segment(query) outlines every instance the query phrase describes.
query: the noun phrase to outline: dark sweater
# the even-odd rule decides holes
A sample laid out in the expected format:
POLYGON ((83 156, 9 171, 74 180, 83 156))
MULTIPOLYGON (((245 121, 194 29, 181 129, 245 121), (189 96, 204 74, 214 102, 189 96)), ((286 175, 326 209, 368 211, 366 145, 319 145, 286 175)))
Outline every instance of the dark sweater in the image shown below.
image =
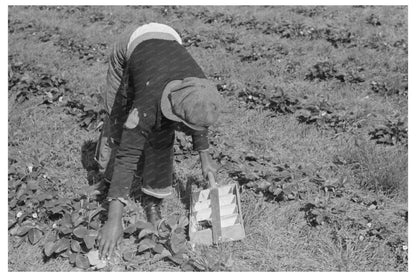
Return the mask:
MULTIPOLYGON (((127 198, 136 168, 146 141, 148 137, 155 133, 160 133, 161 128, 173 131, 178 123, 169 120, 162 115, 160 106, 161 98, 164 88, 171 80, 181 80, 187 77, 193 77, 206 78, 201 69, 185 48, 175 41, 152 39, 143 42, 137 46, 130 57, 128 64, 128 81, 131 88, 127 97, 127 106, 129 111, 137 108, 139 115, 139 123, 136 128, 130 129, 124 127, 119 148, 117 152, 111 184, 108 196, 112 198, 122 197, 127 198)), ((194 150, 206 150, 209 146, 207 136, 207 130, 203 131, 192 131, 194 150)))

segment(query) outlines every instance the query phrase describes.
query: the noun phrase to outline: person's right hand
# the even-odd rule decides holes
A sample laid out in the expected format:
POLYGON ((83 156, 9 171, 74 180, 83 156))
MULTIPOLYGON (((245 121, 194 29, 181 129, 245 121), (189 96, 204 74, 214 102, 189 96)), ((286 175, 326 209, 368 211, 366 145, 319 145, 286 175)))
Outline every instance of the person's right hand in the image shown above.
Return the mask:
POLYGON ((122 238, 123 228, 120 220, 115 221, 113 220, 108 220, 99 232, 97 239, 98 239, 99 247, 100 258, 103 259, 107 258, 108 260, 112 255, 115 247, 118 245, 122 238))

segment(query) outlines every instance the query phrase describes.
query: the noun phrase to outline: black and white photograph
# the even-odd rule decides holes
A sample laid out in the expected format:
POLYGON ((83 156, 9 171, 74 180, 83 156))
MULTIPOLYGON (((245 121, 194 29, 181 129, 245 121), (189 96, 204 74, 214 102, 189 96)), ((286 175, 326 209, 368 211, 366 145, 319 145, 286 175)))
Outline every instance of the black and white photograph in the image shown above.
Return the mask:
POLYGON ((409 7, 407 3, 369 4, 300 4, 224 3, 154 4, 150 2, 125 3, 62 4, 58 2, 50 4, 7 4, 7 20, 8 85, 7 130, 7 199, 7 250, 8 272, 341 272, 409 272, 408 180, 409 142, 408 63, 409 7))

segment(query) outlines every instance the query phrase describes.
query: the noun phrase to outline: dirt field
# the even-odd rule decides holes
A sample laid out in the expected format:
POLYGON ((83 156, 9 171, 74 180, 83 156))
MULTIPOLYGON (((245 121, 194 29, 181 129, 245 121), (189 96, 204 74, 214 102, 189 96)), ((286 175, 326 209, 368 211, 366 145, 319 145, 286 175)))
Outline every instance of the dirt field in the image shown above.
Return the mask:
POLYGON ((8 114, 8 183, 9 214, 8 261, 9 271, 352 271, 408 271, 408 203, 407 199, 408 153, 408 10, 406 6, 322 6, 178 7, 146 6, 120 7, 61 7, 9 7, 8 24, 9 39, 8 114), (94 259, 96 234, 106 216, 105 203, 94 197, 92 185, 98 182, 92 157, 103 114, 100 95, 104 89, 108 55, 118 36, 125 31, 148 22, 166 23, 176 29, 183 39, 184 45, 200 65, 209 79, 213 80, 224 99, 224 106, 219 123, 210 130, 211 153, 219 166, 219 181, 234 179, 240 184, 246 237, 243 241, 222 244, 218 247, 190 247, 186 242, 187 191, 191 184, 195 189, 204 185, 197 154, 192 152, 191 139, 178 131, 175 148, 175 195, 163 206, 163 214, 173 231, 167 241, 146 242, 139 226, 144 218, 139 196, 126 207, 124 222, 127 229, 122 243, 113 258, 103 265, 94 259))

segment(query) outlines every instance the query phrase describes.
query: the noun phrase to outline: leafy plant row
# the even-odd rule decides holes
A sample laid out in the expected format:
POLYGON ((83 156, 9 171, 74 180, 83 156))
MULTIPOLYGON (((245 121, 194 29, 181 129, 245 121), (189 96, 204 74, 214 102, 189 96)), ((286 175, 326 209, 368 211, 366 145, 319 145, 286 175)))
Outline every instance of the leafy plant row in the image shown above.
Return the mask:
MULTIPOLYGON (((109 261, 100 259, 98 254, 97 235, 106 217, 106 211, 103 206, 105 202, 100 204, 96 196, 97 192, 93 186, 85 189, 74 197, 63 197, 59 192, 49 188, 56 187, 57 180, 49 178, 42 169, 42 162, 22 167, 20 162, 10 161, 8 203, 9 201, 8 222, 9 235, 15 238, 14 248, 26 241, 31 244, 40 246, 46 259, 52 259, 59 257, 66 259, 76 267, 86 270, 96 270, 107 268, 109 261)), ((127 213, 123 216, 124 230, 124 239, 134 243, 134 248, 126 247, 119 249, 123 260, 118 262, 125 269, 139 269, 141 264, 148 262, 154 263, 160 260, 167 260, 185 270, 207 270, 212 266, 193 255, 188 243, 186 233, 188 221, 186 216, 175 214, 168 215, 156 228, 150 223, 140 220, 134 201, 130 201, 126 209, 127 213)))
POLYGON ((282 89, 276 88, 269 94, 267 87, 260 87, 256 85, 244 89, 238 94, 238 99, 242 105, 249 109, 258 109, 269 110, 276 113, 283 114, 294 114, 300 123, 312 124, 322 129, 333 130, 337 133, 340 132, 346 132, 361 127, 361 123, 353 113, 338 108, 323 100, 317 103, 313 103, 307 100, 307 98, 301 99, 285 94, 282 89))
MULTIPOLYGON (((391 44, 386 42, 385 38, 376 35, 367 39, 360 40, 357 35, 346 29, 329 25, 319 28, 302 23, 282 21, 284 22, 265 21, 254 18, 247 19, 237 15, 232 15, 219 12, 211 12, 206 10, 195 12, 189 11, 195 18, 199 18, 203 23, 208 24, 216 23, 221 24, 229 24, 232 28, 243 27, 248 30, 256 30, 268 35, 278 35, 282 38, 316 40, 321 39, 328 41, 333 47, 337 48, 341 46, 358 46, 385 51, 391 47, 401 49, 407 52, 407 43, 403 40, 398 40, 391 44)), ((304 8, 306 7, 298 7, 291 9, 296 13, 311 17, 321 14, 327 9, 322 7, 304 8)), ((185 11, 175 6, 171 6, 158 9, 161 14, 165 16, 173 15, 181 19, 184 15, 185 11)), ((364 23, 377 27, 381 25, 381 20, 376 14, 370 14, 366 19, 364 23)))
POLYGON ((47 104, 62 101, 63 96, 67 96, 72 92, 67 85, 67 81, 57 76, 46 73, 39 73, 39 70, 21 62, 11 62, 9 65, 9 76, 8 80, 9 92, 14 96, 16 103, 21 103, 34 96, 43 96, 44 100, 42 103, 47 104))
POLYGON ((369 132, 370 138, 371 140, 375 140, 377 144, 393 145, 402 144, 406 146, 408 145, 408 128, 404 117, 399 117, 394 119, 386 119, 386 122, 382 125, 377 126, 373 130, 369 132))
POLYGON ((9 217, 8 222, 9 234, 18 237, 20 242, 27 241, 34 245, 43 242, 42 248, 46 257, 50 258, 59 256, 68 258, 70 262, 81 268, 85 269, 90 267, 90 263, 88 257, 88 253, 95 248, 95 240, 98 234, 98 230, 101 225, 100 215, 104 208, 91 198, 93 190, 87 190, 78 198, 70 199, 62 197, 57 192, 45 192, 40 189, 39 184, 41 176, 36 179, 31 179, 9 186, 9 217))
POLYGON ((90 130, 97 128, 103 119, 105 112, 97 104, 97 97, 89 95, 88 96, 83 93, 78 94, 74 94, 72 90, 69 86, 66 80, 58 76, 46 73, 40 68, 30 66, 21 62, 15 62, 11 61, 9 68, 9 92, 14 98, 17 103, 22 103, 33 97, 42 96, 42 100, 40 104, 48 105, 52 104, 62 106, 67 113, 78 117, 80 127, 90 130))
POLYGON ((77 40, 73 38, 63 37, 62 34, 59 38, 54 41, 54 45, 60 47, 61 51, 69 54, 74 57, 78 57, 81 60, 90 64, 97 62, 104 62, 107 58, 107 50, 108 46, 104 43, 99 43, 92 45, 86 44, 80 40, 77 40))
MULTIPOLYGON (((83 40, 64 34, 58 27, 52 28, 53 27, 42 26, 34 21, 28 23, 24 23, 19 20, 14 21, 9 23, 9 33, 19 33, 21 32, 30 33, 30 36, 34 37, 45 43, 51 41, 56 46, 60 48, 62 52, 67 53, 73 57, 75 57, 90 65, 96 62, 106 62, 108 45, 104 43, 86 44, 83 40)), ((95 20, 100 20, 96 17, 100 15, 94 15, 95 20)), ((78 10, 76 8, 68 10, 78 10)), ((59 7, 54 7, 59 10, 59 7)))
MULTIPOLYGON (((248 109, 258 109, 267 110, 277 114, 294 114, 299 123, 314 125, 323 130, 331 130, 336 133, 353 131, 362 127, 364 119, 360 119, 357 115, 352 112, 323 100, 317 102, 311 102, 305 97, 301 99, 295 97, 287 94, 278 86, 270 88, 262 84, 249 84, 241 90, 238 86, 222 81, 222 78, 213 76, 213 78, 221 81, 217 86, 218 91, 223 95, 229 97, 234 97, 236 91, 239 91, 237 99, 241 105, 248 109)), ((407 145, 407 125, 404 117, 399 119, 387 119, 384 124, 373 128, 369 133, 370 138, 380 144, 392 145, 401 144, 407 145)))

